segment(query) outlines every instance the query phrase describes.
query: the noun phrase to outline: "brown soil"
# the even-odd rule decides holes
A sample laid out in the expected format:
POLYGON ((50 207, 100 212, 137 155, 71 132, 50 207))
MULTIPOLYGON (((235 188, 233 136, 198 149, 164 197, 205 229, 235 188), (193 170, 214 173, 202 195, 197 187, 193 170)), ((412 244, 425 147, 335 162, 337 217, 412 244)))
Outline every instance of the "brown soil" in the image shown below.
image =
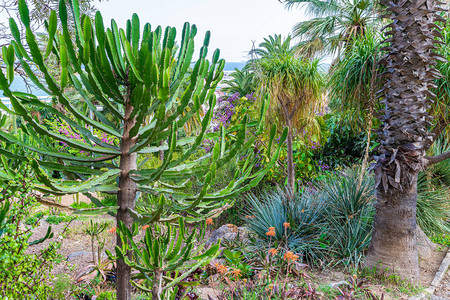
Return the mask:
MULTIPOLYGON (((49 224, 44 221, 34 230, 31 240, 39 239, 45 236, 48 226, 51 226, 55 237, 40 244, 31 246, 29 248, 29 253, 37 253, 42 249, 48 246, 49 243, 56 240, 61 239, 61 247, 58 251, 58 254, 60 254, 61 262, 55 265, 53 272, 54 275, 64 273, 74 278, 78 272, 92 261, 90 237, 83 232, 89 222, 90 221, 86 219, 84 220, 73 220, 66 230, 67 223, 61 223, 57 225, 49 224), (81 255, 69 261, 66 260, 70 254, 80 251, 84 251, 89 252, 89 254, 81 255), (61 238, 59 237, 66 228, 65 238, 61 238)), ((110 234, 106 232, 101 236, 106 239, 107 239, 106 248, 111 251, 116 239, 115 234, 110 234)), ((108 229, 114 226, 114 218, 108 215, 104 216, 96 216, 95 221, 104 221, 110 223, 108 229)))
POLYGON ((434 278, 434 277, 440 266, 446 254, 448 249, 443 247, 437 247, 436 251, 434 251, 429 255, 425 258, 420 258, 419 261, 421 271, 420 275, 420 279, 421 285, 425 287, 429 287, 434 278))
POLYGON ((450 267, 447 271, 446 275, 436 290, 435 295, 445 298, 450 299, 450 267))

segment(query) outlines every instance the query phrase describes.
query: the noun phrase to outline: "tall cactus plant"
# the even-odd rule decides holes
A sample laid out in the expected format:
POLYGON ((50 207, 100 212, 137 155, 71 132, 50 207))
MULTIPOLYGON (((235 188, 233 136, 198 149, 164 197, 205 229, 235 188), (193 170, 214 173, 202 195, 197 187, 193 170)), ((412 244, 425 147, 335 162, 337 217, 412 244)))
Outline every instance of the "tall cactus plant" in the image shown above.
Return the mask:
MULTIPOLYGON (((78 0, 60 1, 59 10, 60 32, 56 12, 52 11, 46 25, 49 39, 46 48, 42 51, 30 26, 29 12, 24 0, 19 0, 19 9, 22 23, 26 30, 27 49, 23 44, 15 20, 9 19, 14 40, 9 47, 2 49, 7 68, 7 74, 0 73, 0 88, 11 101, 13 108, 1 107, 8 112, 22 117, 27 123, 22 130, 32 139, 44 139, 50 143, 34 146, 23 142, 14 135, 0 131, 0 137, 6 144, 15 144, 40 154, 33 164, 40 184, 35 187, 47 193, 59 194, 106 191, 117 194, 117 207, 100 209, 116 214, 117 222, 130 229, 136 218, 143 222, 152 222, 174 220, 181 211, 184 217, 196 219, 206 218, 231 201, 232 197, 255 186, 275 163, 280 149, 275 151, 270 163, 264 169, 254 172, 251 146, 263 128, 264 104, 258 122, 249 123, 246 116, 239 125, 213 132, 208 132, 216 99, 213 92, 223 76, 224 61, 219 59, 219 50, 214 51, 211 62, 207 58, 210 33, 207 32, 197 60, 192 64, 196 26, 186 23, 183 28, 181 42, 175 45, 176 29, 168 26, 164 31, 159 27, 153 29, 148 23, 142 27, 136 14, 128 21, 125 29, 119 29, 115 21, 111 20, 111 28, 106 28, 98 11, 94 20, 80 14, 78 0), (63 113, 32 95, 10 90, 14 74, 12 67, 15 60, 19 61, 33 83, 53 97, 68 113, 63 113), (48 129, 33 118, 24 105, 44 108, 68 124, 78 137, 74 139, 48 129), (210 189, 218 169, 230 161, 244 155, 248 155, 242 167, 227 186, 219 191, 210 189), (197 135, 192 137, 178 138, 179 128, 202 111, 203 107, 208 107, 197 135), (138 168, 138 155, 157 153, 165 150, 164 161, 153 169, 138 168), (164 201, 158 206, 143 205, 142 209, 136 207, 136 199, 144 200, 146 194, 160 194, 171 200, 170 211, 164 210, 164 201), (92 116, 73 105, 64 92, 69 86, 75 89, 83 98, 92 116), (191 178, 201 179, 203 183, 200 192, 189 194, 180 182, 191 178), (217 140, 212 152, 193 160, 192 156, 198 152, 205 138, 217 140), (81 156, 58 152, 51 145, 62 143, 89 154, 81 156), (58 81, 52 74, 46 59, 51 55, 59 60, 60 72, 58 81), (76 34, 73 38, 68 32, 68 11, 73 14, 76 34), (59 171, 72 180, 55 180, 46 175, 51 171, 59 171), (115 142, 111 144, 101 139, 96 133, 101 132, 114 138, 115 142), (98 104, 104 107, 103 112, 96 109, 98 104)), ((117 262, 118 271, 117 299, 131 299, 131 268, 120 258, 117 262)), ((0 149, 1 154, 13 159, 26 160, 24 156, 0 149)), ((101 205, 99 200, 89 194, 94 204, 101 205)), ((118 247, 122 246, 118 237, 118 247)))

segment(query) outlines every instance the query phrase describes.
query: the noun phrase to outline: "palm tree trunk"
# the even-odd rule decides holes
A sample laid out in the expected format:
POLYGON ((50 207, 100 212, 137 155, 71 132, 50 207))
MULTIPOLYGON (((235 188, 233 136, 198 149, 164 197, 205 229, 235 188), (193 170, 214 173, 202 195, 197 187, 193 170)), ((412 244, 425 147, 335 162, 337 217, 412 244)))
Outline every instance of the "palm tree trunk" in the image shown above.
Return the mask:
MULTIPOLYGON (((408 278, 415 282, 419 281, 419 272, 418 255, 416 245, 416 213, 417 191, 417 184, 413 184, 409 187, 402 191, 396 191, 393 193, 386 193, 383 187, 378 187, 377 194, 376 212, 374 222, 374 230, 371 243, 367 257, 365 262, 367 266, 373 267, 377 267, 378 271, 382 271, 388 268, 390 273, 397 274, 404 278, 408 278)), ((417 183, 417 174, 411 174, 417 183)))
POLYGON ((293 194, 295 190, 295 169, 293 159, 293 130, 292 125, 290 121, 288 121, 288 129, 289 127, 287 138, 287 161, 288 181, 288 187, 291 193, 293 194))
MULTIPOLYGON (((131 93, 129 90, 126 102, 123 138, 121 146, 120 166, 121 174, 119 180, 118 205, 119 207, 117 214, 117 225, 122 222, 131 230, 133 219, 130 213, 129 208, 135 209, 135 199, 137 192, 136 184, 129 176, 130 170, 137 170, 137 153, 129 153, 129 150, 136 144, 136 139, 130 137, 129 133, 136 121, 135 119, 130 119, 133 108, 129 102, 131 93)), ((124 300, 131 300, 131 292, 132 288, 131 281, 131 267, 126 264, 123 259, 118 259, 117 264, 117 299, 124 300)), ((123 246, 118 235, 117 238, 117 243, 118 247, 123 246)), ((131 261, 131 252, 129 252, 128 257, 131 261)))
POLYGON ((385 48, 388 52, 383 61, 387 70, 384 74, 385 84, 383 90, 384 98, 381 102, 384 107, 384 120, 379 133, 380 143, 375 170, 377 190, 377 201, 373 235, 366 261, 367 267, 389 268, 391 273, 395 273, 403 279, 407 278, 416 283, 419 279, 416 227, 417 175, 426 165, 425 153, 433 141, 433 137, 428 130, 431 118, 428 113, 433 96, 429 89, 437 88, 434 80, 440 76, 434 67, 436 59, 443 59, 433 52, 438 34, 435 29, 435 23, 444 19, 437 14, 439 10, 435 0, 421 2, 414 0, 383 0, 379 3, 387 6, 388 13, 393 22, 389 25, 386 34, 390 37, 385 41, 391 45, 385 48))

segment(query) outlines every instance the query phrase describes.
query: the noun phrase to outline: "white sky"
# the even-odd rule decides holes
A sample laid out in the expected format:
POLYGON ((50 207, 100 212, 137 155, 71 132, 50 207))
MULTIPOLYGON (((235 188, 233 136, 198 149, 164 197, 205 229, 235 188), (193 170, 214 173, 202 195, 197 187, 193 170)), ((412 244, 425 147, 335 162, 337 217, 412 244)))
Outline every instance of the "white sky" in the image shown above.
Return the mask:
POLYGON ((173 26, 177 28, 177 42, 181 40, 181 30, 184 22, 188 21, 197 25, 198 31, 196 38, 196 48, 198 49, 203 41, 205 30, 211 30, 211 40, 209 50, 210 55, 217 47, 221 52, 221 57, 230 62, 239 62, 247 60, 247 54, 252 46, 252 41, 256 41, 256 47, 267 35, 280 34, 285 35, 289 34, 296 23, 305 19, 302 9, 296 8, 287 11, 284 5, 276 0, 146 0, 109 0, 94 4, 102 14, 104 19, 105 25, 109 27, 110 21, 113 17, 120 27, 124 27, 128 18, 129 20, 134 12, 138 14, 142 25, 148 22, 152 25, 152 29, 159 25, 164 26, 173 26))

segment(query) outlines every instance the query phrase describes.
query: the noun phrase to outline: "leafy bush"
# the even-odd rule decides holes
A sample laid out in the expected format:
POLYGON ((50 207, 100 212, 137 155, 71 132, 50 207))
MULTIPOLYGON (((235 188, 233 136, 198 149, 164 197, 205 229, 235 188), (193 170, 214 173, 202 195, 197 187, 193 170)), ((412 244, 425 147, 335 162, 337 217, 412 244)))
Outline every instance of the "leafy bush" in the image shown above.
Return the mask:
MULTIPOLYGON (((30 241, 30 233, 20 228, 19 224, 25 221, 30 212, 31 207, 36 203, 36 199, 29 195, 31 185, 29 174, 29 170, 22 168, 14 175, 14 180, 0 181, 0 296, 11 299, 46 299, 52 295, 53 289, 49 284, 52 278, 51 274, 52 264, 56 256, 56 252, 60 245, 60 243, 53 242, 47 247, 43 249, 37 254, 26 254, 30 245, 39 243, 43 241, 47 238, 53 236, 50 227, 45 238, 35 241, 30 241)), ((33 222, 32 227, 37 225, 33 222)))
POLYGON ((55 225, 59 224, 63 222, 68 222, 72 220, 77 217, 73 216, 67 215, 63 213, 59 213, 58 215, 51 215, 46 218, 46 221, 51 224, 55 224, 55 225))
POLYGON ((37 221, 41 219, 45 216, 45 213, 41 211, 29 217, 25 220, 25 224, 28 225, 32 225, 36 224, 37 221))
POLYGON ((448 234, 437 234, 431 237, 432 242, 443 245, 449 247, 450 247, 450 235, 448 234))

